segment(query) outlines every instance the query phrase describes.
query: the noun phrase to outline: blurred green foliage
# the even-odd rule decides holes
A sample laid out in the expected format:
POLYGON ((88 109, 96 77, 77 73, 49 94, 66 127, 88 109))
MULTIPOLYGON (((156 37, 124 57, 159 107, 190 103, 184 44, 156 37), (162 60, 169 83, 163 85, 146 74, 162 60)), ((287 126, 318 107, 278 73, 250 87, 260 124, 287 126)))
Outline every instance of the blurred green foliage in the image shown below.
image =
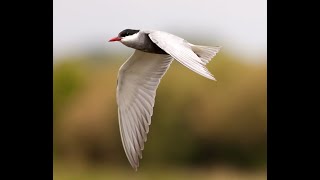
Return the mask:
POLYGON ((79 65, 79 63, 67 62, 65 62, 56 66, 55 65, 53 76, 54 81, 53 82, 53 98, 54 106, 53 111, 54 109, 54 115, 58 115, 60 113, 56 111, 60 109, 57 107, 63 107, 68 98, 78 91, 77 90, 81 89, 85 83, 84 81, 85 77, 84 68, 79 65))
MULTIPOLYGON (((178 63, 174 62, 162 80, 157 91, 156 101, 151 125, 140 166, 145 167, 155 165, 174 165, 195 167, 200 166, 208 166, 218 164, 228 164, 240 167, 263 167, 266 163, 266 114, 267 110, 266 91, 266 64, 246 64, 233 57, 220 53, 207 66, 218 82, 211 81, 200 76, 189 70, 178 63)), ((116 98, 116 82, 118 69, 125 60, 113 61, 114 57, 104 57, 97 61, 92 61, 91 57, 72 58, 54 63, 54 156, 55 160, 90 166, 97 165, 116 165, 130 167, 122 148, 118 125, 116 98)))

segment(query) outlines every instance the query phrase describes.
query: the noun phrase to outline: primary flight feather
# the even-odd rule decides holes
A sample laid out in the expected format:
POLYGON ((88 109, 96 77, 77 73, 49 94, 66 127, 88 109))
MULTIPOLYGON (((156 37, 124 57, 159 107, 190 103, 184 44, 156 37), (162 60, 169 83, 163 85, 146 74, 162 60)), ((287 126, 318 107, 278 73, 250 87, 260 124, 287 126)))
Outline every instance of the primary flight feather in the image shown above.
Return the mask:
POLYGON ((117 83, 117 95, 118 113, 120 132, 123 147, 127 157, 132 167, 136 170, 139 166, 139 158, 142 159, 142 151, 144 148, 144 144, 147 140, 147 136, 151 122, 151 118, 155 101, 156 91, 161 79, 168 69, 171 63, 174 59, 191 70, 211 80, 216 80, 205 66, 218 52, 221 47, 219 46, 214 47, 194 45, 181 38, 166 32, 150 30, 143 30, 125 29, 119 33, 117 37, 110 39, 109 42, 115 41, 119 41, 123 44, 136 50, 120 68, 117 83))

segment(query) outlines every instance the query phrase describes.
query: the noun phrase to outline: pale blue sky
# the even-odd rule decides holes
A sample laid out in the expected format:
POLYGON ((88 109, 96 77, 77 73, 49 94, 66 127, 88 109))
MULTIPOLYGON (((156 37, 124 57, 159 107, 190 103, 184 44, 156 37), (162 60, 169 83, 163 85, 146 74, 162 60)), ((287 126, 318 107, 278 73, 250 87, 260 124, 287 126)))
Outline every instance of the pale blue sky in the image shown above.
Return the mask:
POLYGON ((266 57, 267 47, 267 0, 157 0, 155 1, 147 0, 62 0, 53 0, 53 45, 54 59, 70 53, 82 52, 91 46, 98 47, 99 50, 105 48, 107 52, 116 51, 128 54, 134 51, 124 47, 119 43, 107 43, 108 39, 115 36, 122 30, 127 28, 140 29, 153 29, 165 31, 181 36, 191 42, 200 41, 204 40, 211 45, 222 45, 225 51, 241 56, 253 61, 257 59, 262 59, 256 57, 266 57))

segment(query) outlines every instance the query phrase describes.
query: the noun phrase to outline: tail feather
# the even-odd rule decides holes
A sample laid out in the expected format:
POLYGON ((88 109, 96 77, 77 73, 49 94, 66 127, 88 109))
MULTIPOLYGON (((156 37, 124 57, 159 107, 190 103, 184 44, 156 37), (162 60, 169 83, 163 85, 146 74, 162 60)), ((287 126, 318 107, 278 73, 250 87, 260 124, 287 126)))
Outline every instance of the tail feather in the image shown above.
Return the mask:
POLYGON ((194 45, 191 44, 191 47, 195 54, 197 54, 197 55, 201 60, 203 64, 204 65, 205 65, 209 62, 210 62, 213 57, 218 53, 221 48, 221 46, 212 47, 208 46, 204 46, 194 45))

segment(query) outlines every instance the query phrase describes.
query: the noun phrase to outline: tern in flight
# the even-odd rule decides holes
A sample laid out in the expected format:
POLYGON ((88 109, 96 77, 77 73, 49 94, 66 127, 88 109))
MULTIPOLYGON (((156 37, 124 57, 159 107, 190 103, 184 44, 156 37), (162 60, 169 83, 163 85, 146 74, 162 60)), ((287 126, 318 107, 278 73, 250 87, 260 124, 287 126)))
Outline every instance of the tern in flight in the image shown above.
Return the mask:
POLYGON ((174 59, 191 70, 211 80, 216 80, 205 66, 220 50, 220 46, 213 47, 196 45, 192 44, 181 38, 167 32, 151 30, 143 30, 125 29, 119 33, 117 37, 110 39, 108 42, 119 41, 126 46, 135 49, 134 53, 130 56, 126 62, 120 67, 117 82, 117 90, 116 99, 117 97, 119 123, 121 138, 124 150, 131 165, 136 171, 139 166, 139 158, 142 159, 142 151, 144 148, 144 144, 147 140, 147 136, 151 122, 151 118, 155 101, 156 91, 161 79, 168 69, 171 63, 174 59))

